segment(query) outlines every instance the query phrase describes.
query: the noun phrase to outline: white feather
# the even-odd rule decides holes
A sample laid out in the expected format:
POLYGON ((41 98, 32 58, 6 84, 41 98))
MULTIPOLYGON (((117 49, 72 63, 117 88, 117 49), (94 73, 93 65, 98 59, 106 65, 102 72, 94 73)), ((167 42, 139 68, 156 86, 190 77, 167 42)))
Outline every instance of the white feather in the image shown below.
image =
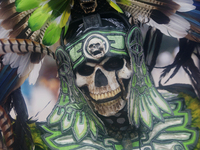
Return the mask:
POLYGON ((9 65, 10 64, 10 60, 11 56, 12 53, 8 53, 4 55, 3 60, 2 60, 4 65, 9 65))
POLYGON ((195 6, 191 4, 182 3, 178 3, 181 7, 176 11, 181 12, 186 12, 196 9, 196 6, 195 6))
MULTIPOLYGON (((0 38, 8 38, 9 32, 13 31, 11 29, 7 30, 0 26, 0 38)), ((4 20, 0 19, 0 25, 1 23, 1 22, 4 20)))
MULTIPOLYGON (((190 23, 188 21, 176 14, 174 14, 169 17, 170 18, 170 22, 167 24, 158 24, 154 21, 151 18, 150 21, 146 24, 149 25, 158 29, 164 34, 168 36, 174 37, 177 38, 181 38, 185 37, 188 33, 187 32, 190 28, 190 23)), ((147 18, 146 19, 147 21, 147 18)))
POLYGON ((4 56, 3 60, 2 60, 4 65, 10 65, 11 68, 17 68, 18 66, 17 74, 20 76, 18 77, 22 77, 28 75, 33 68, 34 64, 30 62, 30 57, 31 53, 28 53, 23 55, 19 55, 15 53, 9 53, 5 55, 4 56))
POLYGON ((178 11, 181 12, 185 12, 193 10, 196 8, 193 4, 193 0, 173 0, 174 2, 180 5, 180 7, 178 11))
POLYGON ((194 3, 193 0, 173 0, 174 2, 178 4, 181 3, 193 4, 194 3))
POLYGON ((37 80, 39 75, 39 71, 43 62, 43 58, 38 64, 34 64, 33 70, 31 72, 29 76, 29 82, 30 86, 32 83, 34 85, 35 84, 37 80))
POLYGON ((19 74, 19 78, 21 76, 24 76, 30 73, 33 68, 34 64, 30 62, 30 57, 31 53, 28 53, 22 56, 21 57, 21 58, 18 69, 17 73, 19 74))
POLYGON ((15 54, 10 55, 10 60, 9 65, 10 63, 11 68, 17 68, 19 66, 20 58, 18 54, 14 53, 15 54))
POLYGON ((3 60, 2 60, 4 65, 10 65, 12 69, 13 68, 17 68, 19 65, 19 60, 20 62, 19 58, 20 59, 18 54, 14 53, 8 53, 4 55, 3 60))
POLYGON ((181 5, 183 7, 179 7, 181 8, 177 11, 181 12, 185 12, 190 11, 196 9, 196 6, 189 4, 185 4, 181 5))
POLYGON ((1 32, 0 36, 1 40, 3 38, 7 38, 8 36, 11 31, 12 30, 5 30, 4 28, 0 27, 0 34, 1 32))

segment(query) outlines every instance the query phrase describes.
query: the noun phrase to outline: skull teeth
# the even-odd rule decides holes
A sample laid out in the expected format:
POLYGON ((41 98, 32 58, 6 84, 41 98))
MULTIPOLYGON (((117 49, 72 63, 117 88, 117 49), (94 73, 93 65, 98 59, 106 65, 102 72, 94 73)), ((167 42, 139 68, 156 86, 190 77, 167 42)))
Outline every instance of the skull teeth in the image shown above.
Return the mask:
POLYGON ((124 107, 126 103, 125 101, 120 98, 122 97, 118 97, 117 99, 107 102, 103 103, 97 103, 93 101, 91 101, 93 104, 96 111, 100 114, 104 116, 110 116, 115 114, 124 107))
POLYGON ((100 100, 113 97, 116 95, 121 92, 121 90, 119 86, 118 88, 112 91, 106 93, 98 94, 94 94, 90 93, 90 96, 95 100, 100 100))

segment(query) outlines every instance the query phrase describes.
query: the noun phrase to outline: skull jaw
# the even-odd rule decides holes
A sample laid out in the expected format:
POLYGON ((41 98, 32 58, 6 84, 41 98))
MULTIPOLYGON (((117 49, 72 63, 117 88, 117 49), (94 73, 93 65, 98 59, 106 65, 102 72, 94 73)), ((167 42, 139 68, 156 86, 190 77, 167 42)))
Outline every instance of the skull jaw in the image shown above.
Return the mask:
MULTIPOLYGON (((125 106, 127 102, 127 93, 125 91, 121 91, 121 89, 120 90, 121 92, 114 96, 109 98, 110 100, 103 99, 99 100, 99 99, 96 100, 91 97, 91 92, 90 94, 89 90, 87 86, 84 86, 79 89, 82 91, 86 98, 89 105, 94 112, 101 115, 106 117, 115 115, 116 114, 125 107, 125 106)), ((121 87, 123 90, 124 88, 123 86, 123 88, 121 87)))
POLYGON ((91 102, 94 107, 95 111, 99 114, 106 117, 112 116, 119 112, 119 111, 123 109, 126 104, 126 101, 124 100, 120 97, 117 98, 117 99, 107 102, 103 103, 99 103, 92 101, 91 102))
POLYGON ((97 1, 95 0, 80 0, 80 5, 82 9, 83 9, 86 14, 94 12, 97 6, 97 1))

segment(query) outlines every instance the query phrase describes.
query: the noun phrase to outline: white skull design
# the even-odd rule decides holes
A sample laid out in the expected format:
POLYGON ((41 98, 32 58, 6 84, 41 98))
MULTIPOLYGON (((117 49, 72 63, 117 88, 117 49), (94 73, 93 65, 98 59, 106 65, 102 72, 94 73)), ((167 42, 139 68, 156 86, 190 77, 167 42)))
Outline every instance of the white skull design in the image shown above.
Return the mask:
POLYGON ((97 38, 92 39, 90 40, 87 48, 90 54, 95 58, 99 58, 105 55, 105 42, 102 42, 101 39, 97 38))
POLYGON ((127 87, 129 82, 128 82, 131 76, 132 72, 130 68, 130 64, 125 58, 113 57, 108 57, 104 59, 103 59, 100 63, 88 62, 84 64, 75 72, 76 74, 76 82, 77 86, 81 89, 88 99, 90 104, 95 111, 104 116, 110 116, 114 115, 119 111, 126 105, 127 99, 127 87))

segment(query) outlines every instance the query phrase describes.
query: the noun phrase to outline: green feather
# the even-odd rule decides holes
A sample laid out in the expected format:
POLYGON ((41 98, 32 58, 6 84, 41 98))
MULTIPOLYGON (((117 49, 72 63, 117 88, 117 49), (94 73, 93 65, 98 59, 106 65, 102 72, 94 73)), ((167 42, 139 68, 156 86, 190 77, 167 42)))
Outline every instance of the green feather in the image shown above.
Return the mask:
POLYGON ((152 127, 152 116, 150 111, 146 103, 143 95, 141 95, 140 98, 139 102, 140 108, 140 112, 141 118, 146 125, 151 129, 152 127))
POLYGON ((111 7, 112 7, 117 11, 120 13, 124 13, 123 12, 119 6, 111 0, 107 0, 111 7))
POLYGON ((50 17, 51 15, 51 8, 48 7, 48 5, 45 5, 41 7, 37 9, 36 9, 30 17, 28 21, 28 24, 32 31, 35 31, 40 29, 50 17))
POLYGON ((106 132, 105 127, 103 123, 97 116, 92 113, 94 112, 90 112, 92 111, 86 107, 85 108, 87 116, 88 119, 94 121, 95 123, 96 128, 102 129, 100 130, 103 131, 105 134, 106 132))
POLYGON ((55 21, 51 23, 45 32, 43 39, 43 44, 48 46, 52 45, 58 41, 60 37, 61 33, 61 29, 62 30, 59 26, 59 23, 58 25, 55 21))
POLYGON ((116 3, 119 4, 130 6, 131 4, 131 0, 116 0, 116 3))
MULTIPOLYGON (((65 15, 65 11, 68 11, 69 15, 70 13, 70 8, 71 10, 70 4, 70 0, 52 0, 47 3, 48 7, 52 10, 52 14, 51 14, 54 19, 62 15, 65 15)), ((62 27, 64 27, 63 25, 62 27)), ((61 21, 62 23, 62 20, 61 21)), ((65 23, 66 25, 66 22, 65 23)))
POLYGON ((79 141, 84 137, 87 135, 88 129, 87 119, 84 112, 77 112, 76 114, 76 118, 74 126, 73 130, 72 128, 74 134, 77 141, 79 141))
POLYGON ((67 0, 50 0, 48 3, 48 7, 49 7, 53 10, 59 10, 65 3, 66 5, 67 0))
MULTIPOLYGON (((133 117, 135 124, 135 126, 138 128, 140 124, 140 114, 139 110, 140 112, 139 107, 139 98, 140 100, 138 93, 137 93, 135 97, 136 97, 134 107, 134 119, 133 117)), ((131 117, 131 119, 132 119, 132 118, 131 117)))
POLYGON ((61 18, 60 25, 61 28, 65 26, 68 21, 68 20, 70 16, 70 12, 71 14, 70 10, 70 6, 68 5, 64 11, 61 18))
POLYGON ((133 119, 134 121, 134 115, 133 117, 134 113, 135 108, 134 110, 135 107, 136 97, 135 98, 136 95, 135 90, 131 89, 130 96, 128 103, 128 105, 129 109, 127 110, 129 110, 128 113, 130 120, 129 120, 132 125, 134 124, 133 119))
POLYGON ((38 7, 39 5, 42 1, 40 0, 16 0, 15 3, 16 7, 16 11, 19 12, 20 12, 32 9, 38 7))
POLYGON ((151 97, 147 94, 145 94, 144 97, 149 109, 154 116, 161 120, 163 120, 163 118, 159 109, 157 106, 153 101, 151 97))
POLYGON ((54 124, 59 122, 63 116, 65 111, 65 109, 63 108, 58 107, 60 106, 56 106, 56 110, 55 108, 51 113, 50 117, 48 117, 48 120, 49 124, 54 124))
POLYGON ((63 119, 62 121, 61 130, 63 131, 68 130, 71 126, 75 117, 75 111, 74 111, 70 114, 67 113, 63 119))
POLYGON ((98 130, 96 126, 94 121, 89 118, 88 120, 89 122, 90 131, 94 138, 96 139, 98 134, 98 132, 97 134, 98 130))
POLYGON ((169 114, 173 114, 170 108, 170 107, 164 98, 162 98, 162 97, 157 91, 155 88, 153 88, 149 91, 150 93, 150 95, 155 104, 164 111, 168 113, 169 114))

